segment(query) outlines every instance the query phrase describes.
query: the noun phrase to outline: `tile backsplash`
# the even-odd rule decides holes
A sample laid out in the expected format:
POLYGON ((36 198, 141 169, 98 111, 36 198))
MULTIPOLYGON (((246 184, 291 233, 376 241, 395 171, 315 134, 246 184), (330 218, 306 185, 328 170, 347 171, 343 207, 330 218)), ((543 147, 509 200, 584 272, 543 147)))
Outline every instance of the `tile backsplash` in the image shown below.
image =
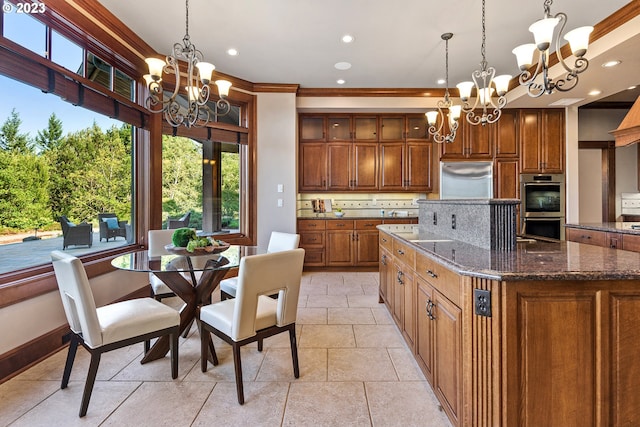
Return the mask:
POLYGON ((383 209, 386 216, 393 212, 399 212, 402 216, 406 211, 409 216, 418 216, 419 207, 416 200, 428 198, 424 193, 316 193, 299 193, 297 201, 297 210, 298 216, 306 216, 314 214, 312 201, 318 199, 330 200, 332 209, 339 207, 344 211, 360 215, 365 215, 378 216, 383 209))

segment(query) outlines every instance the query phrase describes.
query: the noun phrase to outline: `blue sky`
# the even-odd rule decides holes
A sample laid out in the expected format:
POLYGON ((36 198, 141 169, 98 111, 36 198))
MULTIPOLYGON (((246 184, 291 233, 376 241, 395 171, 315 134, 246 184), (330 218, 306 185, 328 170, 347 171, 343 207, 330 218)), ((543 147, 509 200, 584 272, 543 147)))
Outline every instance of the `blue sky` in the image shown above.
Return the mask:
MULTIPOLYGON (((120 126, 121 122, 80 107, 74 106, 55 95, 43 93, 40 90, 4 76, 0 74, 0 125, 5 122, 14 107, 22 121, 21 132, 30 134, 33 139, 39 130, 45 129, 52 111, 62 121, 64 134, 89 127, 95 122, 103 129, 109 128, 113 125, 120 126)), ((44 55, 45 43, 45 26, 28 14, 4 13, 4 35, 40 55, 44 55)), ((82 50, 77 46, 55 32, 53 38, 53 61, 75 72, 82 63, 82 50)))

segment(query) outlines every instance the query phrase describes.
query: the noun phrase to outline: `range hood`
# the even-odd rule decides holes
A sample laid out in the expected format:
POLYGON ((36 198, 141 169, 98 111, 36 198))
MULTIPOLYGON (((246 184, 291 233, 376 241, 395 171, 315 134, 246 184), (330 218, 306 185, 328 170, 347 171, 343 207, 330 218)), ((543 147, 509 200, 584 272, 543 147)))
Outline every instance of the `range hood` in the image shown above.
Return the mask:
POLYGON ((639 96, 617 129, 609 132, 615 137, 615 146, 618 147, 640 142, 640 98, 639 96))

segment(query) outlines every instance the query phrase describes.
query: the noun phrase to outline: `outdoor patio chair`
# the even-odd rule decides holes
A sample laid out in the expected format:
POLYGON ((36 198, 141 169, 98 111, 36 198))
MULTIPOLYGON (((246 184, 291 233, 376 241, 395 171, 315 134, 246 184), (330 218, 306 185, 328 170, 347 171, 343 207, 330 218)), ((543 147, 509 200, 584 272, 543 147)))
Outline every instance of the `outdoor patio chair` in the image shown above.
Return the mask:
POLYGON ((178 219, 174 219, 168 218, 167 221, 167 229, 175 229, 185 227, 189 227, 191 211, 189 211, 180 218, 178 219))
POLYGON ((122 237, 127 239, 127 221, 120 221, 115 213, 101 213, 103 214, 98 214, 98 218, 100 235, 100 241, 105 238, 108 243, 110 238, 122 237))
POLYGON ((63 251, 70 245, 87 245, 91 248, 93 233, 91 223, 82 223, 77 225, 72 222, 65 216, 61 216, 59 220, 62 229, 63 237, 63 251))

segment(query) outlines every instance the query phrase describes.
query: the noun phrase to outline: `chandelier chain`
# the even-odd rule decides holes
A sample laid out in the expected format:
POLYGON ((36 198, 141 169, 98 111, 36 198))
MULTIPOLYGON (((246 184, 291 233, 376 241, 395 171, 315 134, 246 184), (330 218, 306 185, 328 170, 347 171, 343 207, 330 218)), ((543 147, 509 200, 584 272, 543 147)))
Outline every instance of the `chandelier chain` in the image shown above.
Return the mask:
POLYGON ((445 100, 448 101, 449 99, 449 88, 448 90, 449 84, 448 63, 448 56, 449 52, 448 47, 448 39, 449 41, 448 37, 445 41, 445 100))
POLYGON ((482 34, 481 55, 482 55, 481 68, 484 72, 487 68, 486 53, 486 34, 485 11, 485 0, 483 0, 482 3, 482 34))
POLYGON ((551 14, 550 9, 553 2, 553 0, 545 0, 544 3, 544 7, 545 17, 549 17, 551 14))
POLYGON ((186 7, 185 22, 186 34, 185 38, 188 39, 189 37, 189 0, 186 0, 186 7))

